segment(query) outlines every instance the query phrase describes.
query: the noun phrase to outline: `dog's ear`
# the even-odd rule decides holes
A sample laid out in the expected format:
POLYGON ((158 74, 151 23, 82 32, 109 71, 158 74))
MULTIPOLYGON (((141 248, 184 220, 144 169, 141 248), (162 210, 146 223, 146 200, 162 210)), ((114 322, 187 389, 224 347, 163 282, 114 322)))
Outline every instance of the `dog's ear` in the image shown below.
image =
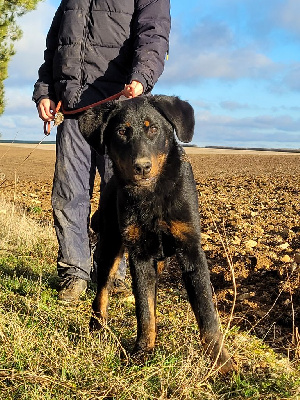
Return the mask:
POLYGON ((79 129, 81 133, 87 142, 100 154, 104 154, 105 148, 103 141, 104 133, 106 127, 109 119, 110 114, 115 107, 115 102, 105 104, 105 106, 100 106, 93 108, 89 109, 81 114, 78 118, 79 129))
POLYGON ((171 96, 156 95, 149 97, 149 102, 170 122, 173 128, 176 132, 178 139, 183 142, 187 143, 191 141, 194 133, 195 120, 193 107, 189 103, 178 98, 179 97, 171 96))

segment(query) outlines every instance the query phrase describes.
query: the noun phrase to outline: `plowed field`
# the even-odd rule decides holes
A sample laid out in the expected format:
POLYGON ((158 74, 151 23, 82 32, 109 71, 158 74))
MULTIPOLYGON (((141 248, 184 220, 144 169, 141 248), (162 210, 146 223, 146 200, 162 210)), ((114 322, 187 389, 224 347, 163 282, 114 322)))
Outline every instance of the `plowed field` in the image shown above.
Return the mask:
MULTIPOLYGON (((237 291, 233 324, 243 329, 249 330, 279 351, 294 357, 297 347, 299 353, 300 296, 300 155, 295 154, 242 151, 206 150, 188 148, 188 154, 193 166, 199 197, 199 209, 202 220, 202 243, 208 259, 211 272, 211 278, 220 314, 224 317, 229 314, 234 298, 233 276, 230 265, 233 267, 237 291)), ((33 151, 33 146, 25 147, 0 145, 0 161, 1 193, 5 198, 21 205, 31 217, 41 220, 52 220, 50 199, 55 157, 54 145, 42 145, 33 151)), ((170 262, 171 278, 166 276, 163 284, 178 285, 181 280, 172 263, 170 262)), ((99 194, 99 178, 97 178, 92 203, 93 209, 97 205, 99 194)))

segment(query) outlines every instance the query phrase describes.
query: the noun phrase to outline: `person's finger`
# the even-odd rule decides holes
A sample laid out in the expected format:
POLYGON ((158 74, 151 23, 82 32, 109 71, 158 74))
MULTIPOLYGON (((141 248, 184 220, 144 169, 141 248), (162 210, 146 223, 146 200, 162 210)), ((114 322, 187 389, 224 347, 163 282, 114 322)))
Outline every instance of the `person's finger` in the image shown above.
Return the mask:
POLYGON ((132 98, 133 97, 132 94, 132 89, 130 85, 125 85, 124 92, 123 90, 124 95, 128 98, 132 98))

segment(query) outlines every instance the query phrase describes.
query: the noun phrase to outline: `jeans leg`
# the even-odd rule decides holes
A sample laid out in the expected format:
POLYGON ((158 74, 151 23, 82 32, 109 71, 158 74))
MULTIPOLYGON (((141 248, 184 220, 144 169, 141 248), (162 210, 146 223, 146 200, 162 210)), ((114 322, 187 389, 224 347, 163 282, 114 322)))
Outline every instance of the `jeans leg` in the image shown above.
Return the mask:
POLYGON ((52 203, 55 227, 59 246, 59 250, 57 262, 58 275, 63 278, 67 276, 75 276, 86 280, 90 280, 91 258, 88 233, 90 210, 90 199, 95 173, 95 168, 92 161, 92 150, 80 133, 77 120, 68 117, 58 128, 56 144, 56 161, 52 194, 52 203))

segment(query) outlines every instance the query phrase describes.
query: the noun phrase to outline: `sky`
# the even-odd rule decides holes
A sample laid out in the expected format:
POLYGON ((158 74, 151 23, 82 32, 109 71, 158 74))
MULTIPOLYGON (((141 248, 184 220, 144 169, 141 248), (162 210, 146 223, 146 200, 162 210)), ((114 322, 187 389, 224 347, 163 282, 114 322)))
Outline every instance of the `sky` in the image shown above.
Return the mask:
MULTIPOLYGON (((193 144, 200 146, 226 146, 292 148, 300 148, 300 0, 192 0, 188 2, 180 0, 171 0, 172 29, 171 30, 169 59, 166 63, 164 72, 155 87, 153 94, 175 95, 190 102, 195 111, 196 123, 193 144)), ((23 31, 23 37, 16 45, 16 53, 9 66, 9 78, 5 81, 6 95, 6 110, 0 118, 0 132, 3 139, 28 140, 39 140, 43 138, 43 123, 38 118, 35 106, 31 99, 33 86, 37 78, 37 70, 42 63, 46 35, 60 0, 45 0, 39 4, 37 9, 20 18, 19 24, 23 31)), ((55 140, 55 130, 53 130, 48 140, 55 140)))

